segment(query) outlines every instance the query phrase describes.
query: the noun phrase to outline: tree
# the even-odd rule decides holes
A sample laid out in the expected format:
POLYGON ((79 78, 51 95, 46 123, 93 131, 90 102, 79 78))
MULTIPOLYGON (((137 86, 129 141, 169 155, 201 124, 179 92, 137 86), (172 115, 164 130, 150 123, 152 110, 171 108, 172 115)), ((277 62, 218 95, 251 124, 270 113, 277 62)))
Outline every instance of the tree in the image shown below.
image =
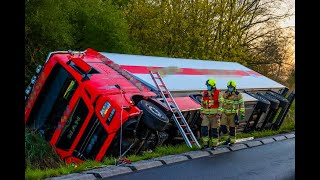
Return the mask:
POLYGON ((45 1, 37 0, 30 0, 25 2, 25 13, 26 17, 25 22, 25 63, 26 83, 29 81, 37 65, 43 63, 46 56, 50 50, 54 50, 69 49, 75 42, 74 35, 76 31, 69 22, 67 14, 63 9, 66 2, 59 0, 49 0, 45 1))
POLYGON ((134 41, 142 54, 201 59, 221 60, 238 62, 247 65, 247 62, 256 61, 250 52, 255 43, 260 41, 264 37, 275 30, 270 28, 266 32, 266 26, 284 18, 288 17, 290 13, 279 14, 272 13, 272 9, 279 7, 283 0, 211 0, 192 0, 188 1, 178 0, 165 0, 161 1, 157 0, 131 0, 124 9, 126 17, 129 23, 130 39, 134 41))
POLYGON ((25 83, 27 85, 32 76, 37 65, 44 63, 45 59, 49 52, 60 50, 84 50, 89 47, 99 51, 113 52, 130 53, 136 52, 129 40, 127 23, 120 10, 118 10, 111 0, 44 0, 29 0, 25 2, 26 9, 25 30, 25 76, 26 74, 25 83))
POLYGON ((261 73, 277 81, 285 82, 294 68, 294 37, 292 29, 279 29, 272 32, 262 38, 260 42, 257 43, 250 53, 255 57, 254 61, 248 63, 249 67, 255 69, 261 73))

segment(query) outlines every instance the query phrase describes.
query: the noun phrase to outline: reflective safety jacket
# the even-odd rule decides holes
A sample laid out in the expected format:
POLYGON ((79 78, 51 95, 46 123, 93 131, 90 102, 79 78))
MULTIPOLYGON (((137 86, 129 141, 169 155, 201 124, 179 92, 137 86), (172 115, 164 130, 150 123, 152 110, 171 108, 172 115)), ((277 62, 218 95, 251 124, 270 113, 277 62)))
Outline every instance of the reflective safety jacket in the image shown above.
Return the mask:
POLYGON ((227 91, 223 94, 223 98, 220 101, 221 105, 222 103, 223 112, 226 114, 240 114, 245 115, 245 110, 243 98, 241 93, 237 91, 230 93, 227 91))
POLYGON ((211 114, 222 113, 222 108, 220 107, 219 100, 220 99, 222 98, 222 95, 219 90, 215 90, 214 92, 206 90, 205 90, 202 95, 201 104, 201 113, 206 114, 211 114))

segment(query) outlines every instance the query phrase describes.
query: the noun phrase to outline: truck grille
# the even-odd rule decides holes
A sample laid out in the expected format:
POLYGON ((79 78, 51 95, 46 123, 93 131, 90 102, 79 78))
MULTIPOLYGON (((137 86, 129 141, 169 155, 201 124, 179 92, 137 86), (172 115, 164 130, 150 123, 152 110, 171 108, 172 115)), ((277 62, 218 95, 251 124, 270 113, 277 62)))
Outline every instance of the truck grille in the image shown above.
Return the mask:
POLYGON ((108 136, 107 132, 106 131, 101 123, 95 114, 94 114, 91 119, 78 144, 75 149, 74 154, 77 157, 84 160, 89 159, 95 159, 108 136))
POLYGON ((61 133, 60 137, 56 146, 64 150, 69 150, 74 141, 78 134, 88 114, 89 110, 84 101, 82 98, 80 98, 76 107, 66 124, 64 128, 62 133, 61 133))

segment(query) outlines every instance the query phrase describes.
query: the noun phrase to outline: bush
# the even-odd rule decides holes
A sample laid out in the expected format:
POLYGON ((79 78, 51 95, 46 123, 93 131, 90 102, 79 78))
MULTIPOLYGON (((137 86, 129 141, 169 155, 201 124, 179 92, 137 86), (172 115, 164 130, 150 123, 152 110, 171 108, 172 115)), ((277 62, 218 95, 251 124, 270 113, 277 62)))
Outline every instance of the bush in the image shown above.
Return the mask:
POLYGON ((111 0, 47 0, 43 1, 39 0, 27 0, 25 3, 25 73, 25 85, 27 86, 30 80, 33 75, 37 65, 44 63, 49 52, 63 50, 84 50, 87 48, 92 48, 98 51, 125 53, 131 53, 135 52, 130 42, 127 22, 124 17, 121 10, 118 9, 117 6, 113 5, 111 0))
POLYGON ((27 167, 28 165, 28 168, 35 169, 40 169, 53 168, 58 167, 64 163, 57 154, 50 144, 44 140, 39 133, 29 130, 31 129, 26 128, 25 131, 25 161, 27 167))

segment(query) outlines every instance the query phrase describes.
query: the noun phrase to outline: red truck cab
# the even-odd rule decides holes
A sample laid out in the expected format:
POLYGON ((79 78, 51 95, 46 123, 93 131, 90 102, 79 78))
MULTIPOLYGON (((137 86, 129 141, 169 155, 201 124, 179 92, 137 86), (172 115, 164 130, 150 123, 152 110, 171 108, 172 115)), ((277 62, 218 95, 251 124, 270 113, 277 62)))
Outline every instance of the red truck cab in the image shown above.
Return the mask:
MULTIPOLYGON (((139 87, 128 74, 117 72, 116 63, 109 66, 105 63, 113 63, 107 59, 103 59, 100 54, 90 48, 84 52, 76 53, 69 53, 71 52, 52 54, 48 59, 40 74, 31 94, 26 102, 25 111, 25 123, 29 128, 37 130, 42 133, 45 138, 56 150, 61 158, 69 162, 75 161, 80 162, 87 159, 94 159, 99 161, 103 158, 107 150, 112 151, 111 144, 118 144, 114 140, 121 127, 134 130, 138 125, 142 112, 135 104, 140 100, 156 96, 157 95, 141 85, 139 87)), ((128 148, 124 144, 123 149, 128 148)))

